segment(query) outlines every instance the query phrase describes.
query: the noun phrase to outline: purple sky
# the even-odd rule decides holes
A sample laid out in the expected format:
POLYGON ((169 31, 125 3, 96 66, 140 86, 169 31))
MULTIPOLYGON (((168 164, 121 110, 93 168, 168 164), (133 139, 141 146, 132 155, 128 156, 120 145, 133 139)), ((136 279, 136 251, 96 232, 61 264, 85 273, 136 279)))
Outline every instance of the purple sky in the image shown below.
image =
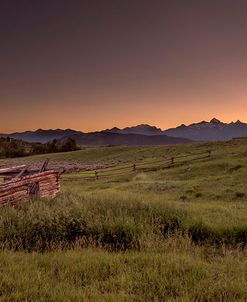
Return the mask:
POLYGON ((48 1, 44 0, 30 1, 10 0, 0 2, 0 112, 1 116, 0 132, 9 132, 40 128, 71 128, 88 131, 116 126, 121 127, 143 123, 155 124, 163 129, 183 123, 189 123, 216 117, 226 121, 241 119, 246 121, 247 101, 247 1, 243 0, 185 0, 96 0, 66 0, 48 1))

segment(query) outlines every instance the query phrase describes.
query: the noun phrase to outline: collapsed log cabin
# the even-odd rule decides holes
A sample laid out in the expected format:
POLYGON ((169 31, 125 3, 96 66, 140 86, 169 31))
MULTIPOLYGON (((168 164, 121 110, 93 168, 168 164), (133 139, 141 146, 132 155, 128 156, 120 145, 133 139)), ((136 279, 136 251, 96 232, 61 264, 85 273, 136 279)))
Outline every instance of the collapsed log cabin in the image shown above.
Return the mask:
POLYGON ((61 169, 47 169, 48 160, 46 160, 40 170, 29 170, 27 166, 24 165, 15 167, 0 169, 0 174, 3 178, 3 183, 0 184, 0 207, 10 203, 14 204, 19 201, 26 199, 31 196, 36 196, 42 198, 54 198, 60 190, 59 178, 63 170, 61 169))

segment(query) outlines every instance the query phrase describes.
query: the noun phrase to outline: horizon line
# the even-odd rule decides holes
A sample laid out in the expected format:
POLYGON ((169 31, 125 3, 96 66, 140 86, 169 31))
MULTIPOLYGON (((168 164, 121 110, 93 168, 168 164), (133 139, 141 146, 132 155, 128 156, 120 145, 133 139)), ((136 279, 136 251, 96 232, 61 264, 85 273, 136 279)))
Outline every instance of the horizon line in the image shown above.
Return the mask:
POLYGON ((64 128, 66 129, 60 128, 39 128, 27 130, 10 132, 8 133, 0 132, 1 135, 8 135, 26 132, 35 132, 40 130, 47 131, 60 131, 58 130, 64 131, 68 130, 81 132, 84 133, 88 133, 99 132, 114 129, 112 128, 116 128, 122 130, 126 128, 137 127, 137 126, 146 125, 152 127, 157 127, 155 128, 162 130, 160 131, 165 131, 171 129, 176 128, 183 125, 188 126, 195 124, 198 124, 204 122, 210 123, 212 120, 216 120, 224 124, 238 123, 236 122, 238 122, 246 124, 246 123, 239 120, 239 119, 234 122, 232 119, 230 122, 223 122, 222 120, 215 118, 213 118, 208 121, 204 120, 203 120, 199 122, 195 122, 188 124, 186 124, 182 123, 176 126, 163 129, 158 126, 149 124, 147 123, 142 123, 134 125, 126 126, 122 128, 115 126, 114 126, 110 128, 101 129, 89 131, 85 131, 73 128, 64 128))

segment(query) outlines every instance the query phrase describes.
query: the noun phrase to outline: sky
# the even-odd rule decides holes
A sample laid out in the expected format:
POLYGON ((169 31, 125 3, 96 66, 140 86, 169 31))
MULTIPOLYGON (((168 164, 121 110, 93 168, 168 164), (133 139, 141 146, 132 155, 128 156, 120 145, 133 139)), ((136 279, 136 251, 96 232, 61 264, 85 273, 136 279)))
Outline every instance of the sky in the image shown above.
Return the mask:
POLYGON ((77 0, 8 0, 0 2, 0 133, 39 129, 70 128, 85 131, 91 131, 115 127, 123 127, 145 123, 166 129, 183 123, 188 124, 215 117, 226 122, 238 120, 247 121, 247 0, 77 0))

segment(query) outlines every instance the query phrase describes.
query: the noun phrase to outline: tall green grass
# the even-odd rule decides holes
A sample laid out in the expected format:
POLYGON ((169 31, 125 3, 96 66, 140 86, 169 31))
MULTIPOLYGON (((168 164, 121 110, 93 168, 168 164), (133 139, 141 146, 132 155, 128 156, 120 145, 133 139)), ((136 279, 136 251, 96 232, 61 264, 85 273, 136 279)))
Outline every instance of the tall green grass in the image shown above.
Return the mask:
MULTIPOLYGON (((170 246, 164 246, 163 253, 151 252, 109 253, 97 250, 90 250, 56 251, 44 254, 36 253, 29 254, 21 252, 15 253, 8 251, 0 252, 0 301, 79 301, 91 301, 96 302, 107 301, 193 301, 218 302, 247 301, 247 295, 247 261, 245 255, 239 256, 229 254, 222 257, 211 255, 209 262, 200 249, 196 249, 191 246, 187 251, 184 247, 174 249, 170 246)), ((176 242, 174 238, 170 240, 176 242)))
MULTIPOLYGON (((247 171, 246 140, 235 140, 228 142, 193 144, 174 146, 115 148, 98 148, 78 151, 73 153, 51 155, 54 160, 74 163, 78 162, 87 164, 101 162, 118 164, 123 167, 133 161, 143 159, 147 165, 154 160, 182 154, 190 154, 212 149, 212 157, 178 164, 173 168, 145 173, 127 173, 123 176, 103 178, 96 181, 89 181, 82 178, 83 173, 66 174, 62 178, 62 192, 55 200, 31 200, 13 207, 5 207, 0 210, 0 301, 174 301, 247 301, 246 281, 247 277, 246 247, 247 239, 247 189, 246 185, 247 171)), ((42 156, 29 160, 42 160, 42 156)))
MULTIPOLYGON (((228 218, 217 216, 219 220, 215 219, 209 220, 204 218, 203 211, 199 217, 200 208, 185 208, 181 203, 174 204, 159 198, 151 198, 130 194, 87 194, 80 196, 69 194, 60 195, 57 199, 42 201, 34 200, 15 208, 7 207, 0 211, 0 248, 10 248, 15 250, 40 251, 53 250, 57 248, 73 248, 75 244, 80 243, 81 247, 95 247, 104 248, 110 251, 140 250, 146 246, 145 237, 150 241, 165 240, 168 235, 179 234, 190 237, 195 244, 210 244, 216 246, 224 245, 245 247, 247 241, 247 224, 233 222, 229 224, 225 223, 228 218)), ((210 209, 206 208, 206 213, 210 215, 210 209)), ((211 207, 212 216, 216 210, 211 207)))

